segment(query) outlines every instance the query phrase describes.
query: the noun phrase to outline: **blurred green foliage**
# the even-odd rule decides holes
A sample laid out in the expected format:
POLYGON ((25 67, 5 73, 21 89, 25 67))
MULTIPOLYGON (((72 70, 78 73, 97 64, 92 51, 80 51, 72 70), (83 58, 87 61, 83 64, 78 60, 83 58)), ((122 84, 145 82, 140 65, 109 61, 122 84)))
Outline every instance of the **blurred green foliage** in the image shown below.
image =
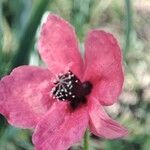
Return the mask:
MULTIPOLYGON (((31 64, 38 65, 40 62, 38 55, 35 49, 36 33, 38 33, 38 27, 40 24, 41 18, 45 11, 50 11, 59 15, 66 19, 74 26, 79 39, 81 43, 80 46, 83 51, 83 43, 87 32, 93 28, 100 28, 113 33, 118 39, 123 49, 124 58, 125 74, 126 77, 123 91, 119 102, 113 106, 109 108, 110 115, 119 120, 128 127, 130 133, 128 137, 118 140, 105 140, 91 135, 90 140, 90 150, 127 150, 125 149, 134 150, 149 150, 150 144, 150 65, 150 58, 149 60, 150 52, 149 50, 150 46, 150 2, 147 0, 136 1, 126 0, 122 1, 110 0, 105 1, 99 0, 24 0, 0 0, 0 77, 2 77, 10 72, 14 67, 25 64, 31 64)), ((8 125, 5 119, 0 115, 0 150, 33 150, 31 139, 32 132, 28 130, 17 129, 8 125)), ((83 149, 79 146, 76 146, 71 149, 83 149)))

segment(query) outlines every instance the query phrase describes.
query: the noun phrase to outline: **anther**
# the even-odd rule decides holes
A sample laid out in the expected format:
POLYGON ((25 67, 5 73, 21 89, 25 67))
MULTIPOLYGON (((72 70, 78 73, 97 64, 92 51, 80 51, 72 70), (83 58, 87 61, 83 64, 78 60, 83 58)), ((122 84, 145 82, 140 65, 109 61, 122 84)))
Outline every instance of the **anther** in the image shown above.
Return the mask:
POLYGON ((55 84, 55 86, 51 91, 56 99, 62 101, 70 101, 70 105, 72 109, 78 108, 77 107, 81 104, 87 103, 86 102, 86 96, 91 93, 92 88, 92 84, 88 81, 82 83, 77 77, 78 76, 74 75, 70 70, 67 73, 63 74, 59 74, 58 78, 57 76, 57 81, 53 84, 55 84))

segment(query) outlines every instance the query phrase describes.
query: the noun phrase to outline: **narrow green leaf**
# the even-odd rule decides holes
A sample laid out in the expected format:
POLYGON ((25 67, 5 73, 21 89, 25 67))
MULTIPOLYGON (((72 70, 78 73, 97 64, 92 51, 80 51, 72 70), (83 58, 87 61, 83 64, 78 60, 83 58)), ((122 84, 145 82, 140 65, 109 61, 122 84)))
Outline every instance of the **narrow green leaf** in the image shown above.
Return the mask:
POLYGON ((2 38, 3 34, 2 23, 2 1, 0 1, 0 62, 2 59, 2 38))
POLYGON ((30 50, 33 40, 35 36, 35 34, 39 24, 40 24, 41 19, 44 12, 46 8, 51 0, 40 0, 37 4, 33 11, 27 24, 20 40, 18 48, 16 54, 13 58, 12 61, 12 65, 10 69, 10 71, 14 68, 18 66, 28 64, 29 58, 30 50))
POLYGON ((124 53, 125 55, 128 50, 129 50, 130 46, 131 35, 132 27, 132 5, 131 0, 125 0, 125 42, 124 49, 124 53))

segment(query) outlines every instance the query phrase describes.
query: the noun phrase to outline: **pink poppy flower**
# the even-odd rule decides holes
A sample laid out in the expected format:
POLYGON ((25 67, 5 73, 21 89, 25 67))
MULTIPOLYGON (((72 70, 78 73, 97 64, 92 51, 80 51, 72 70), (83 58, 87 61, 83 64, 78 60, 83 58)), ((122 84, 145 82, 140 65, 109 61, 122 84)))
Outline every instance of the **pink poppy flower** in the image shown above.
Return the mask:
POLYGON ((98 136, 110 139, 119 138, 127 134, 127 130, 107 115, 103 107, 103 106, 112 105, 117 99, 121 91, 123 83, 123 78, 121 51, 113 35, 97 29, 89 32, 85 42, 85 56, 82 60, 79 50, 77 41, 74 30, 70 24, 59 17, 50 13, 45 24, 43 24, 38 42, 38 49, 42 59, 47 64, 48 69, 32 66, 21 66, 13 70, 11 74, 1 79, 0 84, 0 113, 4 115, 10 124, 17 127, 34 129, 33 140, 36 150, 66 150, 73 144, 81 140, 87 128, 94 134, 98 136))

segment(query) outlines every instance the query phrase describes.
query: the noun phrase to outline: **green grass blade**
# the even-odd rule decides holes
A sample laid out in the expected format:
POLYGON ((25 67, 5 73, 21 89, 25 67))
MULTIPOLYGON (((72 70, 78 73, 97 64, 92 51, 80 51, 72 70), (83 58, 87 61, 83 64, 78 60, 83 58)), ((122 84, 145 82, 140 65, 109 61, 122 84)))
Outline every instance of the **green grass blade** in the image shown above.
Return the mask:
POLYGON ((128 51, 129 51, 130 47, 131 34, 132 28, 132 7, 131 0, 125 0, 125 7, 126 5, 125 10, 125 39, 124 52, 125 56, 128 51))
POLYGON ((35 34, 39 24, 40 24, 41 19, 43 14, 45 10, 48 5, 48 3, 52 0, 40 0, 33 11, 29 20, 24 31, 20 41, 19 44, 16 55, 14 57, 12 61, 12 67, 11 65, 10 71, 14 68, 18 66, 28 64, 29 57, 30 51, 31 46, 34 38, 35 36, 35 34))

